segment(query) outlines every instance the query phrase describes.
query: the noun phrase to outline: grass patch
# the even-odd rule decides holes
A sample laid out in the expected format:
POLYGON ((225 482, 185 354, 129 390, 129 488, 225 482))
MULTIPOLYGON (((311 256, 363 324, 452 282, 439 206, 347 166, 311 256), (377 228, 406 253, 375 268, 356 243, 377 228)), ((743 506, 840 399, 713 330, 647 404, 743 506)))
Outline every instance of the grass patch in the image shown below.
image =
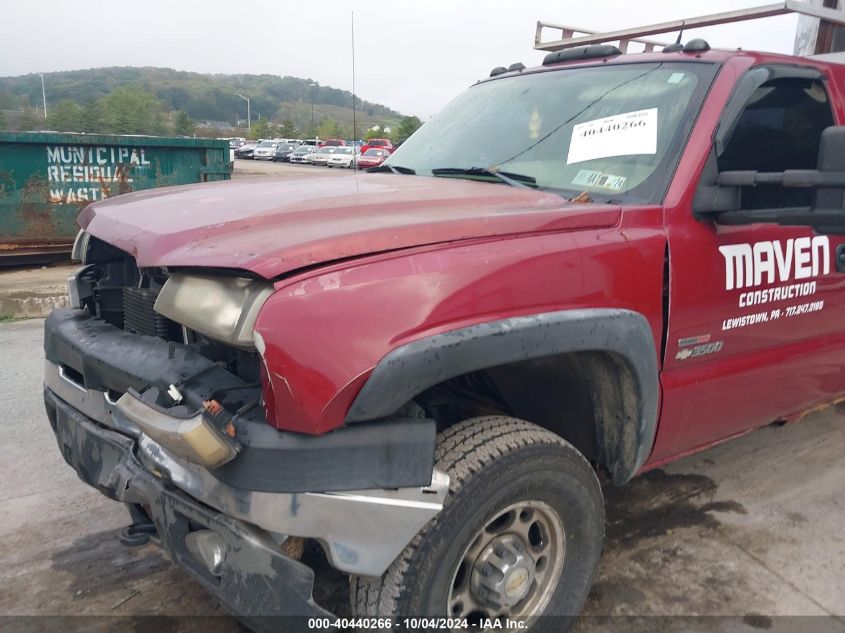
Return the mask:
POLYGON ((26 317, 22 317, 9 315, 0 315, 0 324, 5 323, 11 323, 21 321, 26 319, 26 317))

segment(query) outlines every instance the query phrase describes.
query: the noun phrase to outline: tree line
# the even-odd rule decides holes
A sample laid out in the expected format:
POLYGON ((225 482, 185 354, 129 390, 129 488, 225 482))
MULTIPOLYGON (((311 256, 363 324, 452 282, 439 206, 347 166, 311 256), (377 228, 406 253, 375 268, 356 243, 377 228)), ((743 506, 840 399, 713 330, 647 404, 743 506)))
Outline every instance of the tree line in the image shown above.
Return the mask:
MULTIPOLYGON (((165 113, 183 112, 191 119, 201 122, 216 122, 221 126, 237 127, 240 122, 247 123, 246 101, 238 95, 249 97, 252 122, 267 119, 281 121, 288 118, 302 130, 315 127, 324 119, 335 119, 343 126, 345 113, 351 113, 353 104, 352 94, 308 79, 287 76, 238 74, 234 75, 193 73, 153 67, 109 67, 93 69, 44 73, 49 113, 53 105, 68 100, 89 108, 121 87, 134 86, 149 92, 161 103, 165 113)), ((0 77, 0 110, 14 111, 29 110, 35 113, 42 109, 41 79, 36 73, 14 77, 0 77)), ((354 103, 359 123, 372 125, 380 121, 396 123, 402 114, 380 104, 366 101, 356 97, 354 103)), ((12 115, 7 115, 7 123, 11 124, 12 115)))
POLYGON ((398 124, 387 133, 379 125, 379 129, 366 129, 359 127, 357 135, 352 133, 351 125, 345 125, 334 119, 324 118, 315 127, 302 130, 290 119, 284 119, 280 122, 264 119, 253 123, 247 137, 253 139, 291 138, 315 137, 323 139, 339 138, 344 139, 357 138, 389 138, 395 143, 401 143, 417 130, 423 124, 417 116, 406 116, 400 118, 398 124))
MULTIPOLYGON (((351 120, 338 121, 322 114, 311 123, 300 121, 305 116, 301 108, 280 108, 275 117, 255 120, 248 129, 206 127, 201 130, 184 110, 171 110, 151 92, 139 86, 128 85, 119 87, 101 98, 84 103, 64 99, 48 107, 48 118, 44 119, 42 110, 26 105, 12 121, 0 114, 0 129, 10 129, 18 131, 42 130, 110 134, 233 136, 242 135, 252 139, 313 137, 328 138, 351 138, 353 134, 351 120)), ((391 126, 372 126, 377 128, 390 127, 391 133, 376 132, 360 125, 356 137, 386 136, 400 143, 421 125, 420 119, 413 117, 399 117, 395 125, 391 119, 391 126)))
POLYGON ((152 93, 136 86, 121 86, 100 99, 81 104, 68 98, 48 106, 48 115, 45 121, 42 108, 36 109, 26 104, 14 118, 7 115, 0 122, 0 126, 18 131, 50 130, 61 132, 77 132, 111 134, 182 135, 190 136, 195 133, 196 125, 186 113, 181 111, 168 111, 152 93))

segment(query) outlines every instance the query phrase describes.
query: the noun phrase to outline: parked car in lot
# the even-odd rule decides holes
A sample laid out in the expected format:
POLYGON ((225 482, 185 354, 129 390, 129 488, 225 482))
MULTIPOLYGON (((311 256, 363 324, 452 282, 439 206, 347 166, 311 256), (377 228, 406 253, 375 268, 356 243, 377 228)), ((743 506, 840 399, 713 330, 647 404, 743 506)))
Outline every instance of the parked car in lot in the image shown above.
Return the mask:
POLYGON ((394 147, 392 142, 390 139, 378 138, 374 138, 365 141, 361 149, 363 155, 368 149, 374 148, 383 149, 390 153, 394 152, 394 147))
POLYGON ((237 148, 244 144, 245 141, 243 139, 235 138, 222 138, 219 140, 224 140, 228 141, 229 147, 229 160, 230 168, 234 168, 234 160, 236 156, 235 151, 237 148))
POLYGON ((346 145, 346 141, 342 139, 325 139, 319 144, 323 147, 331 147, 344 146, 346 145))
POLYGON ((289 162, 289 157, 300 145, 296 143, 284 142, 278 144, 274 153, 273 160, 275 162, 289 162))
MULTIPOLYGON (((125 545, 156 544, 248 625, 278 631, 280 615, 309 616, 324 630, 335 622, 308 550, 320 547, 329 565, 348 576, 352 619, 396 631, 408 615, 450 623, 420 629, 564 631, 585 604, 601 556, 606 522, 602 483, 620 487, 639 474, 774 422, 789 422, 844 401, 845 380, 845 70, 835 61, 738 50, 713 50, 701 39, 658 52, 622 54, 616 34, 589 46, 549 53, 539 68, 499 67, 450 103, 388 158, 386 148, 370 148, 362 158, 385 163, 355 178, 213 183, 121 195, 87 205, 73 253, 84 266, 68 280, 70 309, 56 309, 44 322, 44 403, 60 454, 84 482, 129 509, 129 523, 119 535, 125 545)), ((782 439, 782 458, 812 463, 811 449, 798 454, 782 439)), ((624 494, 617 493, 618 535, 628 529, 624 494)))
POLYGON ((273 160, 275 151, 279 144, 277 141, 266 140, 258 143, 253 153, 253 158, 257 160, 273 160))
POLYGON ((309 162, 308 157, 319 149, 314 145, 301 145, 288 155, 288 162, 292 163, 305 164, 309 162))
POLYGON ((390 155, 389 150, 378 148, 370 148, 363 152, 360 157, 358 157, 357 165, 359 169, 365 169, 375 167, 381 165, 390 155))
POLYGON ((353 168, 357 165, 358 151, 356 147, 353 146, 337 147, 336 151, 331 154, 326 164, 329 167, 353 168))
POLYGON ((234 150, 235 157, 243 159, 253 159, 253 153, 258 144, 257 142, 247 142, 242 145, 234 150))
POLYGON ((330 158, 339 148, 338 146, 324 146, 319 148, 314 152, 308 156, 308 162, 315 165, 325 166, 330 158))

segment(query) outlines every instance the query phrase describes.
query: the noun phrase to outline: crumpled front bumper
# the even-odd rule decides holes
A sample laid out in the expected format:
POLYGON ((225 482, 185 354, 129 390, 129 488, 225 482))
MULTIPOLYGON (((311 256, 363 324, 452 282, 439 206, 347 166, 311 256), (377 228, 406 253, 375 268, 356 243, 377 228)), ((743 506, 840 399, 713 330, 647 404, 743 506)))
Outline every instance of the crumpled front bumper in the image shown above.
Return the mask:
POLYGON ((280 616, 326 616, 330 613, 316 604, 312 597, 314 573, 309 567, 282 554, 275 542, 259 529, 203 506, 180 491, 168 486, 163 479, 155 476, 134 456, 135 440, 119 433, 99 426, 76 411, 49 390, 45 390, 45 405, 62 455, 84 481, 112 499, 145 507, 155 523, 160 544, 178 564, 187 570, 226 607, 252 624, 261 626, 265 619, 280 616), (214 573, 188 548, 188 535, 204 530, 212 531, 223 545, 224 556, 214 573))
MULTIPOLYGON (((313 570, 281 553, 287 537, 314 538, 323 548, 331 565, 344 572, 368 576, 380 576, 420 529, 442 509, 449 482, 447 474, 434 470, 429 486, 305 492, 282 492, 245 488, 220 480, 219 474, 181 458, 143 432, 119 407, 120 392, 149 383, 153 379, 176 382, 189 363, 192 371, 202 370, 208 361, 191 356, 176 346, 95 324, 93 318, 74 313, 54 314, 46 321, 45 404, 62 454, 83 480, 114 500, 149 507, 165 547, 174 560, 192 573, 227 606, 240 615, 326 614, 311 598, 313 570), (225 544, 221 567, 211 571, 207 561, 189 550, 185 540, 198 528, 215 532, 225 544), (164 345, 164 353, 153 353, 154 345, 164 345)), ((304 454, 320 464, 322 447, 304 454)), ((303 437, 306 451, 323 445, 303 437)))

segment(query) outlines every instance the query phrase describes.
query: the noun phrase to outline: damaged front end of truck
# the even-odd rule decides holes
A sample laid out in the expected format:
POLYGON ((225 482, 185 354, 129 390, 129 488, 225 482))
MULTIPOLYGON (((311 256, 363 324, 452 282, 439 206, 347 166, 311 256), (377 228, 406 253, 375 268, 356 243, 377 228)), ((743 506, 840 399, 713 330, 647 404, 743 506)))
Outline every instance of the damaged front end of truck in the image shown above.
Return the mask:
POLYGON ((271 283, 239 271, 216 271, 200 275, 157 268, 139 268, 131 256, 83 232, 74 252, 85 266, 68 280, 72 308, 56 311, 45 321, 45 405, 61 452, 83 481, 128 506, 132 523, 121 532, 121 541, 131 546, 154 541, 232 611, 245 619, 281 615, 326 615, 330 612, 313 600, 314 570, 301 560, 305 540, 320 545, 332 567, 346 573, 378 577, 427 521, 440 512, 448 486, 448 476, 433 470, 434 421, 398 418, 353 425, 315 436, 276 430, 267 424, 262 384, 267 378, 252 332, 258 310, 274 289, 271 283))

